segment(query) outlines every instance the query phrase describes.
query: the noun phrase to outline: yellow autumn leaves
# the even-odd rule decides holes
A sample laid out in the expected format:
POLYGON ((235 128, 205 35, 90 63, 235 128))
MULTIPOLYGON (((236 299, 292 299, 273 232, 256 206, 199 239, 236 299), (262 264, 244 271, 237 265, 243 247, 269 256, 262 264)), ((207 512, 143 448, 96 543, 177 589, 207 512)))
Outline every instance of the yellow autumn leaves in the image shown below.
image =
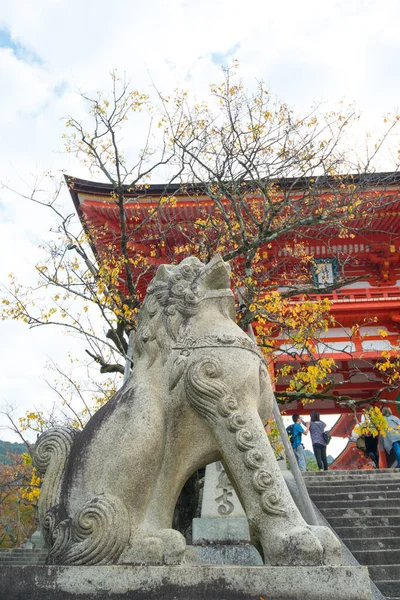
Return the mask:
MULTIPOLYGON (((37 474, 36 470, 33 466, 32 470, 31 479, 29 485, 21 487, 21 497, 31 502, 35 502, 39 499, 40 493, 40 489, 42 480, 37 474)), ((32 461, 31 457, 28 453, 24 453, 22 456, 25 465, 31 465, 32 461)))
POLYGON ((383 416, 381 411, 378 406, 365 410, 363 413, 363 420, 357 424, 354 430, 359 436, 371 436, 375 437, 379 434, 385 436, 388 429, 388 425, 386 420, 383 416))

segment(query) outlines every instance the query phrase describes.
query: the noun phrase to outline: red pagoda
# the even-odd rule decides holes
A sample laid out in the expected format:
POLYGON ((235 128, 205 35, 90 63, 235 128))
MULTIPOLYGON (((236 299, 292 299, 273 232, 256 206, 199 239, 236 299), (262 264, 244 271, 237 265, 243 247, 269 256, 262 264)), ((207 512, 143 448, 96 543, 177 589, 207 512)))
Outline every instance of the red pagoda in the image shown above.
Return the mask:
MULTIPOLYGON (((350 239, 344 238, 333 228, 329 233, 326 229, 324 235, 329 235, 329 253, 323 240, 310 237, 304 250, 320 266, 315 275, 317 282, 322 272, 326 282, 334 284, 337 273, 337 255, 345 253, 348 258, 343 267, 345 277, 353 279, 352 283, 329 293, 315 294, 312 299, 330 298, 331 312, 337 324, 321 334, 316 353, 333 358, 337 366, 333 376, 335 384, 333 395, 350 396, 358 407, 379 391, 382 385, 374 364, 382 357, 382 351, 392 352, 399 345, 400 309, 400 175, 381 173, 373 176, 363 194, 379 195, 386 201, 365 219, 362 215, 354 217, 355 233, 350 239), (364 323, 354 332, 353 325, 364 323)), ((67 177, 67 182, 78 214, 85 228, 92 230, 107 227, 103 236, 95 245, 109 243, 120 236, 118 208, 113 199, 111 185, 67 177)), ((167 236, 160 240, 158 229, 150 224, 129 238, 129 251, 134 255, 139 249, 154 266, 171 260, 171 248, 175 248, 174 259, 179 260, 179 248, 182 242, 176 228, 171 227, 167 236)), ((212 210, 212 201, 200 188, 192 189, 171 185, 167 193, 174 196, 174 203, 166 206, 159 213, 164 223, 193 222, 205 211, 212 210)), ((150 210, 159 206, 160 197, 166 192, 164 185, 152 185, 140 190, 128 190, 124 193, 127 228, 133 231, 139 222, 145 222, 150 210)), ((324 414, 343 414, 331 434, 346 438, 354 426, 354 414, 347 405, 338 403, 334 398, 300 406, 302 413, 308 414, 312 409, 324 414)), ((275 361, 277 368, 303 360, 288 344, 288 340, 277 336, 274 344, 283 351, 275 361)), ((291 259, 290 253, 278 241, 268 246, 264 254, 266 262, 278 256, 289 264, 291 259)), ((342 468, 354 467, 355 457, 354 444, 349 443, 336 462, 342 468)), ((285 391, 289 380, 282 376, 276 383, 276 392, 285 391)), ((284 406, 287 415, 298 411, 297 403, 284 406)), ((385 399, 395 402, 398 391, 386 393, 385 399)), ((142 279, 142 294, 151 275, 142 279)), ((396 404, 392 404, 393 413, 399 412, 396 404)))

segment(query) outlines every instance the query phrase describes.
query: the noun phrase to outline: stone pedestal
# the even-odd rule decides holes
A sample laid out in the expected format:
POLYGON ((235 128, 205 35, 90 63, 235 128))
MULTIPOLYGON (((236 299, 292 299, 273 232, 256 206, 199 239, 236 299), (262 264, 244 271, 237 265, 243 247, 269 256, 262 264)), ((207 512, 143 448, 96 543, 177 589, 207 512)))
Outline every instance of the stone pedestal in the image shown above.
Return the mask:
POLYGON ((222 463, 218 461, 206 467, 201 514, 201 518, 193 519, 193 531, 192 536, 193 544, 228 544, 249 543, 250 537, 248 523, 244 510, 223 468, 222 463))
POLYGON ((206 466, 201 513, 201 518, 242 518, 246 519, 246 515, 233 487, 220 461, 215 462, 206 466))
POLYGON ((253 545, 249 544, 237 544, 200 545, 186 547, 186 562, 191 562, 198 563, 202 565, 221 565, 254 566, 263 566, 263 561, 259 553, 253 545))
POLYGON ((222 566, 181 566, 170 567, 91 566, 75 567, 50 566, 0 567, 0 598, 6 600, 80 600, 148 600, 152 599, 175 600, 256 600, 351 600, 372 600, 367 567, 244 567, 222 566))
POLYGON ((193 519, 192 526, 192 539, 194 545, 201 544, 228 544, 249 543, 250 539, 249 529, 247 519, 243 518, 228 518, 224 519, 214 518, 199 518, 193 519))

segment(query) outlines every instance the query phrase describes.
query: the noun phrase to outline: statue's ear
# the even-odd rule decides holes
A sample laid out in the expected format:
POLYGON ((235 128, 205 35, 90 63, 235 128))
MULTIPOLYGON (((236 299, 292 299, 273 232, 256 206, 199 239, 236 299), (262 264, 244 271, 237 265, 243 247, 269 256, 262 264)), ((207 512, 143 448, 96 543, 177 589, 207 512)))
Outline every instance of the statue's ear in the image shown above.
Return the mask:
POLYGON ((220 255, 216 255, 206 266, 202 274, 203 284, 209 289, 230 289, 230 265, 223 260, 220 255))
POLYGON ((174 265, 169 265, 163 264, 158 267, 155 278, 154 279, 158 282, 160 282, 167 283, 172 274, 174 269, 174 265))

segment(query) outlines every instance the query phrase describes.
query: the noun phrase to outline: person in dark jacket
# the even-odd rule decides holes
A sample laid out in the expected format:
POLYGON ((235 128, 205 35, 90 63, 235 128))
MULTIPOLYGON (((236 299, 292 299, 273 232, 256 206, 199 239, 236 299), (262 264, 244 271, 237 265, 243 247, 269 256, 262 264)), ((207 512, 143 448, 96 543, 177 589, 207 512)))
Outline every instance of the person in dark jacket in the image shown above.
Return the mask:
POLYGON ((311 439, 315 456, 318 466, 319 470, 328 470, 328 467, 326 451, 326 443, 323 436, 324 431, 326 427, 326 424, 320 420, 320 414, 316 411, 312 411, 311 415, 310 430, 311 439))

